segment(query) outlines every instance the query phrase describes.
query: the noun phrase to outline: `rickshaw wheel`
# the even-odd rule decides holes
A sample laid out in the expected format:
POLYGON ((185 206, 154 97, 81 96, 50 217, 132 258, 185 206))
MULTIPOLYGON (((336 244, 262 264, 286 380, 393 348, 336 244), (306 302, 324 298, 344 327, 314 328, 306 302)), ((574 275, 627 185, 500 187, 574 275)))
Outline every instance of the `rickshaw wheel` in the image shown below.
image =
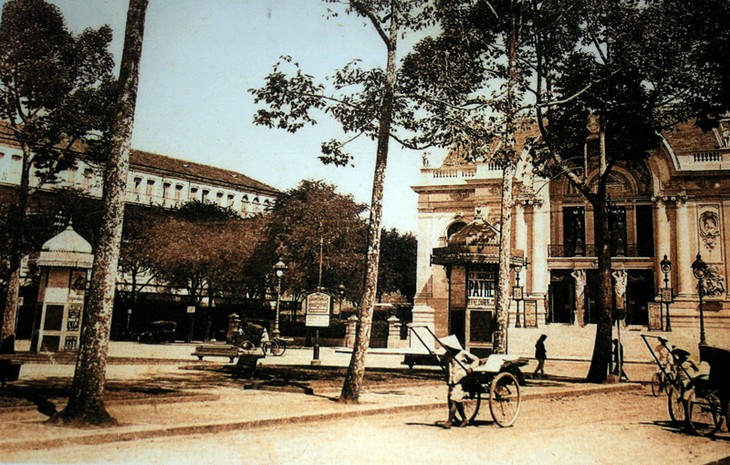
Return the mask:
POLYGON ((722 419, 720 412, 720 401, 714 394, 710 394, 705 397, 698 397, 694 388, 689 394, 686 405, 687 409, 686 418, 691 431, 702 436, 710 436, 716 433, 720 426, 722 419))
POLYGON ((501 372, 493 380, 490 387, 489 407, 494 420, 500 427, 508 427, 513 425, 519 415, 520 407, 520 393, 519 384, 515 376, 507 372, 501 372))
POLYGON ((466 423, 471 424, 477 416, 480 407, 481 401, 481 392, 478 390, 470 392, 470 397, 462 402, 465 418, 462 418, 459 412, 456 412, 457 419, 460 423, 466 421, 466 423))
POLYGON ((240 347, 245 350, 252 350, 255 346, 251 340, 245 339, 239 343, 239 347, 240 347))
POLYGON ((676 423, 681 423, 685 422, 686 416, 685 408, 683 398, 683 388, 675 386, 670 386, 668 394, 668 409, 671 420, 676 423))

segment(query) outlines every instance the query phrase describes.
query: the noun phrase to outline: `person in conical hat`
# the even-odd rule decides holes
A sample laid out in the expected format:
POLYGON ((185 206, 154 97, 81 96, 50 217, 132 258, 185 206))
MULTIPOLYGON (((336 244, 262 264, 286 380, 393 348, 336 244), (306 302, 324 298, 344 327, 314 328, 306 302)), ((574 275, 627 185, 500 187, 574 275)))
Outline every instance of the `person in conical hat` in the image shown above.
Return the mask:
POLYGON ((448 394, 449 414, 448 420, 442 425, 446 428, 450 428, 453 422, 458 421, 457 412, 462 419, 458 426, 465 426, 469 423, 464 409, 463 402, 470 397, 470 385, 472 380, 468 376, 480 363, 480 359, 467 351, 463 349, 458 339, 454 334, 440 339, 441 344, 445 349, 443 360, 448 369, 448 376, 447 383, 449 390, 448 394))

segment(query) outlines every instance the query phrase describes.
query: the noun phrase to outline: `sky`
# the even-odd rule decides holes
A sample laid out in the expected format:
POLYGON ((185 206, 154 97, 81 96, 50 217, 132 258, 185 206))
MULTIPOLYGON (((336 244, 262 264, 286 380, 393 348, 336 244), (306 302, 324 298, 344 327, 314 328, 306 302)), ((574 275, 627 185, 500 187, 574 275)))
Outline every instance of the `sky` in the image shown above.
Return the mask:
MULTIPOLYGON (((376 143, 362 140, 350 148, 355 157, 353 167, 324 166, 318 159, 321 142, 344 136, 341 129, 324 115, 317 120, 321 123, 294 134, 254 125, 253 116, 257 108, 248 89, 264 86, 264 79, 281 55, 291 55, 309 75, 324 79, 353 59, 362 59, 364 67, 385 66, 385 48, 377 33, 360 19, 344 15, 331 19, 325 18, 328 4, 318 0, 150 0, 147 15, 132 148, 237 171, 281 190, 295 188, 302 179, 320 179, 338 186, 339 193, 352 195, 356 201, 370 204, 376 143)), ((417 197, 410 187, 420 180, 421 154, 403 149, 391 141, 384 196, 383 227, 417 232, 417 197)), ((108 24, 115 31, 112 49, 116 62, 120 61, 128 2, 124 0, 49 0, 59 7, 71 32, 108 24)), ((431 156, 438 159, 437 150, 431 156)))

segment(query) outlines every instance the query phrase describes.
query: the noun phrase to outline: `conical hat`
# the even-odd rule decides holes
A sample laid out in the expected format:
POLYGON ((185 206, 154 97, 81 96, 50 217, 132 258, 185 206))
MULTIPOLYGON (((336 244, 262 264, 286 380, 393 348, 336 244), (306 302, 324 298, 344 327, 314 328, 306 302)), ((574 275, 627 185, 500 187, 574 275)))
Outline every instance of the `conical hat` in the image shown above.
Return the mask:
POLYGON ((463 349, 458 339, 454 334, 450 335, 440 339, 441 343, 444 347, 446 347, 458 350, 463 350, 463 349))

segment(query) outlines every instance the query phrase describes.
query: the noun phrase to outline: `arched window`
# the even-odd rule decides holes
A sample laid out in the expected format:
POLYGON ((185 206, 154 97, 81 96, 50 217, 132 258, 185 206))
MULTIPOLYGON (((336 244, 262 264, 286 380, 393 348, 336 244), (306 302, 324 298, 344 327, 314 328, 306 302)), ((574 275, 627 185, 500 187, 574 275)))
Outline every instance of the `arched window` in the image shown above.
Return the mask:
POLYGON ((466 223, 462 221, 458 221, 453 223, 448 227, 447 232, 447 240, 453 236, 456 233, 462 229, 466 226, 466 223))

